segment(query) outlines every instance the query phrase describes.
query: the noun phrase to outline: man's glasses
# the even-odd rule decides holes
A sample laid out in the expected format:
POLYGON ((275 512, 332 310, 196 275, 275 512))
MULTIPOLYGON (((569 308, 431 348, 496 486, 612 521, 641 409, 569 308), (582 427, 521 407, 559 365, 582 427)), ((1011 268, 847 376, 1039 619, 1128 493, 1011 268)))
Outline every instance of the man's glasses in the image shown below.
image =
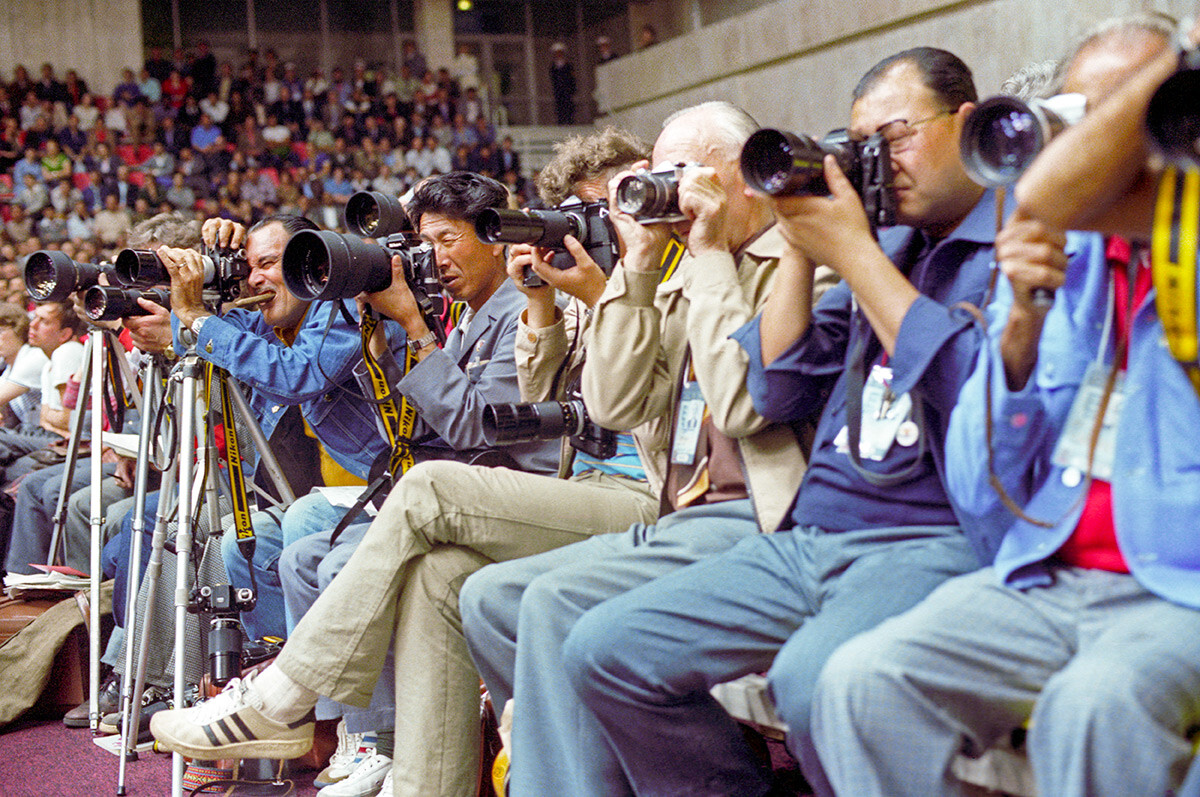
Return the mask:
POLYGON ((954 111, 943 111, 929 117, 911 122, 905 119, 896 119, 879 126, 876 130, 888 143, 890 152, 894 154, 902 152, 911 147, 914 138, 919 131, 919 127, 934 121, 945 116, 952 116, 954 111))

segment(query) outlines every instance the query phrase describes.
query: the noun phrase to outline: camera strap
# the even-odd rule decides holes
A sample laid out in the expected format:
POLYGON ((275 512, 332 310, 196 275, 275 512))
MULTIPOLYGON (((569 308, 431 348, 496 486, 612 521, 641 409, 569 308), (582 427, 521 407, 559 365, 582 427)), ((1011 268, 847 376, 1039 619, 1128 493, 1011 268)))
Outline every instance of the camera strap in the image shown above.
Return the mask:
POLYGON ((1198 335, 1196 282, 1198 241, 1200 237, 1200 171, 1193 169, 1181 170, 1173 166, 1167 168, 1160 179, 1154 215, 1151 246, 1151 264, 1157 312, 1165 332, 1169 350, 1184 370, 1196 392, 1200 397, 1200 339, 1198 335))
MULTIPOLYGON (((370 350, 370 341, 380 321, 367 306, 359 321, 363 359, 371 386, 375 405, 390 447, 388 465, 384 472, 374 479, 345 514, 331 533, 331 545, 385 485, 390 485, 414 465, 415 461, 411 447, 411 441, 416 422, 416 409, 406 396, 393 391, 381 366, 370 350)), ((407 374, 418 361, 416 353, 406 346, 402 374, 407 374)))
MULTIPOLYGON (((211 387, 215 378, 219 384, 221 391, 221 409, 224 422, 224 436, 231 492, 230 497, 233 513, 235 532, 238 547, 248 563, 252 563, 256 545, 254 531, 250 518, 250 511, 243 466, 243 460, 233 408, 227 384, 228 375, 209 362, 206 366, 207 373, 207 384, 211 387)), ((254 566, 249 568, 253 577, 254 566)))

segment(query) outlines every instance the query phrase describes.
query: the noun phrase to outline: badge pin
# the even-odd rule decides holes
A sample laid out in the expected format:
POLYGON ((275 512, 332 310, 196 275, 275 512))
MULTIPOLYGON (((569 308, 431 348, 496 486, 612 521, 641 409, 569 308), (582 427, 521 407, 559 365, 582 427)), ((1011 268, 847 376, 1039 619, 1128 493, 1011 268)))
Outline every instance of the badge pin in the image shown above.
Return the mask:
POLYGON ((1078 468, 1072 467, 1068 467, 1064 469, 1061 478, 1062 484, 1070 489, 1076 487, 1082 482, 1082 473, 1078 468))
POLYGON ((919 435, 919 427, 913 420, 907 420, 900 424, 896 433, 896 442, 903 447, 909 447, 913 445, 917 442, 919 435))

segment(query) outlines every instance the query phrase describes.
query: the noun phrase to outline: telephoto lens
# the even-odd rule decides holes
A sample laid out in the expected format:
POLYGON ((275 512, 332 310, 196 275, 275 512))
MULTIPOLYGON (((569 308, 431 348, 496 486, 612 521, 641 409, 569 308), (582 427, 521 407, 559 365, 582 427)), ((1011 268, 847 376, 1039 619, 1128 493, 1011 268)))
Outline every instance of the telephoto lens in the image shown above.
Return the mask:
POLYGON ((90 288, 84 293, 83 302, 85 314, 90 321, 112 321, 130 317, 147 315, 151 314, 138 303, 137 299, 142 298, 166 308, 170 308, 170 293, 165 289, 139 290, 97 285, 90 288))
POLYGON ((155 251, 149 250, 124 249, 119 252, 114 262, 114 268, 117 280, 121 285, 146 287, 157 284, 165 284, 170 282, 170 274, 155 251))
POLYGON ((562 402, 551 401, 547 402, 503 404, 490 404, 484 407, 483 422, 483 433, 488 446, 558 439, 562 437, 575 435, 581 432, 586 421, 586 411, 582 401, 574 400, 562 402))
POLYGON ((347 229, 361 236, 377 238, 399 233, 413 232, 413 227, 399 199, 380 192, 370 191, 361 191, 352 195, 344 210, 344 218, 347 229))
POLYGON ((489 208, 481 212, 476 220, 476 232, 481 241, 488 243, 530 244, 544 248, 559 249, 564 248, 564 236, 570 235, 581 241, 586 240, 586 220, 577 214, 551 210, 531 210, 527 211, 489 208))
POLYGON ((76 290, 83 290, 97 284, 101 273, 106 273, 106 268, 98 265, 78 262, 60 251, 41 250, 30 255, 26 263, 24 278, 28 295, 36 302, 63 302, 76 290))
POLYGON ((284 281, 289 291, 302 301, 334 300, 352 298, 362 292, 372 293, 385 289, 392 283, 391 257, 394 252, 356 237, 328 231, 302 230, 293 235, 286 245, 282 257, 282 269, 284 281))
POLYGON ((630 215, 643 224, 682 221, 686 218, 679 209, 678 195, 679 181, 685 168, 684 164, 671 164, 653 171, 641 170, 625 177, 619 182, 616 192, 616 205, 619 210, 630 215))
POLYGON ((1170 77, 1156 90, 1149 103, 1146 114, 1146 126, 1151 139, 1159 152, 1177 167, 1195 169, 1200 168, 1200 104, 1200 51, 1191 48, 1182 55, 1178 71, 1170 77))
POLYGON ((774 129, 765 128, 757 131, 748 138, 741 151, 740 162, 743 178, 751 188, 773 196, 827 195, 829 191, 825 180, 823 159, 827 151, 811 137, 774 129))
POLYGON ((1011 96, 996 96, 982 102, 967 116, 960 141, 961 157, 969 176, 977 183, 986 187, 997 187, 1015 182, 1052 139, 1067 127, 1078 122, 1086 111, 1086 98, 1080 94, 1063 94, 1047 99, 1026 102, 1011 96))

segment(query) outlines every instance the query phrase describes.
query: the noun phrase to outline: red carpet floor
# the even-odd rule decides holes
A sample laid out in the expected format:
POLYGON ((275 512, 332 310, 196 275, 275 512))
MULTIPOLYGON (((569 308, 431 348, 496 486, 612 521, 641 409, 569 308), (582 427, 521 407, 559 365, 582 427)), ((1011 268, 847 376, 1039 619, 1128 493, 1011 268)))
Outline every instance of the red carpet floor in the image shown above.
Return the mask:
MULTIPOLYGON (((0 734, 0 797, 102 797, 116 794, 119 761, 117 757, 95 746, 88 729, 68 729, 57 719, 19 721, 0 734)), ((128 763, 126 773, 126 794, 130 797, 165 797, 170 794, 171 758, 167 754, 143 753, 138 761, 128 763)), ((310 797, 318 792, 310 783, 316 773, 309 771, 294 775, 296 797, 310 797)))

